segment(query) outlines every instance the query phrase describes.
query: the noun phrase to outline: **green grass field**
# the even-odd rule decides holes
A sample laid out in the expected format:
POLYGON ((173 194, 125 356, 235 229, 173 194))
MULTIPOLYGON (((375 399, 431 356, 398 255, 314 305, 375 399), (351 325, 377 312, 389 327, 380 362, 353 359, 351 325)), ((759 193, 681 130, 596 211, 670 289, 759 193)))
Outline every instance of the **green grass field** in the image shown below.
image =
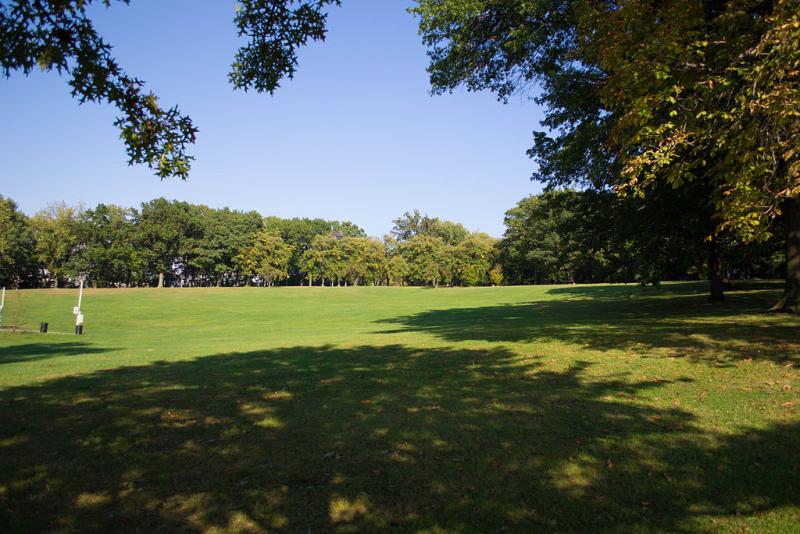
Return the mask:
POLYGON ((24 320, 31 329, 48 320, 52 334, 0 332, 0 531, 238 531, 339 532, 394 530, 411 532, 652 531, 800 531, 800 317, 762 313, 779 296, 779 283, 741 284, 724 305, 707 304, 703 284, 680 283, 657 290, 628 286, 552 286, 462 289, 384 288, 336 288, 89 290, 85 297, 86 335, 71 336, 75 290, 25 291, 8 295, 4 321, 24 320))

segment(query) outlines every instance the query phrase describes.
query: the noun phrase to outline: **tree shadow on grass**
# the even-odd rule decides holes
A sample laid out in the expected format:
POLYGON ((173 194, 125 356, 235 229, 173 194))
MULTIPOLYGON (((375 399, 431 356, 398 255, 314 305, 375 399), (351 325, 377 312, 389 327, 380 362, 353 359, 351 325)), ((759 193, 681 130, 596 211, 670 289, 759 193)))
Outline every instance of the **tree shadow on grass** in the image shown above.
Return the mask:
MULTIPOLYGON (((615 299, 633 297, 660 297, 700 296, 707 298, 709 293, 709 281, 691 281, 689 282, 667 282, 659 286, 645 286, 636 283, 604 284, 559 285, 548 289, 547 294, 593 298, 595 300, 604 298, 615 299)), ((729 297, 745 294, 753 294, 757 292, 782 292, 784 284, 783 280, 743 280, 730 282, 730 287, 726 291, 729 297)))
POLYGON ((82 342, 64 342, 60 343, 56 342, 38 342, 2 347, 0 349, 0 365, 7 364, 40 360, 59 357, 102 353, 111 351, 112 349, 94 346, 90 344, 82 342))
POLYGON ((398 345, 354 348, 304 347, 212 356, 191 361, 125 368, 54 380, 36 387, 18 387, 0 392, 0 531, 132 531, 281 530, 300 532, 379 530, 495 531, 639 529, 712 530, 710 521, 777 510, 786 522, 797 520, 798 465, 795 461, 800 425, 793 423, 733 436, 707 435, 684 409, 650 407, 636 400, 638 394, 664 383, 589 378, 585 362, 559 372, 521 361, 505 349, 481 350, 421 349, 398 345))
POLYGON ((751 288, 729 293, 729 302, 710 304, 704 292, 688 290, 680 285, 675 290, 630 294, 630 288, 588 287, 552 288, 549 293, 570 295, 562 299, 472 308, 455 308, 427 311, 413 315, 378 321, 399 327, 382 333, 394 333, 411 331, 426 332, 450 341, 529 342, 556 342, 576 344, 591 349, 604 351, 617 349, 647 352, 652 349, 668 349, 668 355, 721 366, 730 365, 732 360, 747 358, 768 360, 780 363, 800 361, 800 318, 763 313, 779 293, 775 289, 751 288))

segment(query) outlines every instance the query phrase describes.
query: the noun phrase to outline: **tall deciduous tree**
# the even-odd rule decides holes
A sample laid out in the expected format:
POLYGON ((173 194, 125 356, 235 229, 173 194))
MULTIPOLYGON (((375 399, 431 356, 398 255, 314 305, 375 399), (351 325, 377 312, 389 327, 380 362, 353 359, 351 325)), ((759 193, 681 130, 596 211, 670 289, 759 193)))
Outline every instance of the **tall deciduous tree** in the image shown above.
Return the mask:
POLYGON ((142 204, 138 222, 136 239, 141 246, 141 254, 148 264, 148 268, 157 278, 157 287, 164 287, 165 277, 168 273, 172 273, 174 265, 180 261, 188 238, 191 234, 190 227, 196 225, 191 216, 191 206, 185 202, 169 201, 163 198, 159 198, 142 204))
POLYGON ((386 268, 386 257, 384 245, 380 241, 363 237, 345 237, 338 241, 339 248, 341 252, 342 278, 346 280, 353 285, 366 284, 377 285, 385 278, 386 268))
MULTIPOLYGON (((430 47, 433 90, 444 91, 465 83, 470 89, 491 89, 503 98, 536 84, 540 91, 537 101, 546 107, 545 131, 537 134, 531 154, 539 163, 535 177, 555 186, 581 182, 599 188, 612 186, 648 197, 653 184, 661 181, 676 187, 701 181, 714 208, 712 242, 726 229, 745 239, 758 239, 782 213, 791 224, 800 194, 800 169, 797 131, 800 103, 797 65, 800 52, 799 0, 720 2, 654 2, 635 0, 609 3, 585 1, 521 0, 419 0, 416 10, 424 40, 430 47)), ((787 290, 777 309, 792 311, 800 305, 800 261, 797 242, 800 231, 789 224, 787 290)), ((709 271, 715 272, 717 246, 710 246, 709 271)))
POLYGON ((183 273, 184 277, 191 276, 192 285, 213 285, 217 286, 238 284, 240 277, 234 260, 239 251, 252 246, 256 235, 262 226, 262 216, 255 211, 243 212, 227 209, 213 209, 206 206, 194 206, 190 208, 194 231, 186 237, 181 253, 184 257, 184 267, 187 272, 183 273))
POLYGON ((390 285, 404 285, 406 277, 408 276, 410 269, 409 265, 405 258, 399 253, 392 253, 387 260, 387 283, 390 285))
POLYGON ((293 245, 293 252, 289 267, 290 283, 302 283, 306 272, 301 266, 301 259, 304 252, 309 249, 315 236, 331 234, 339 238, 346 237, 363 237, 367 234, 356 225, 348 221, 332 221, 321 219, 297 218, 287 219, 272 216, 264 218, 264 227, 280 234, 284 241, 293 245))
POLYGON ((265 228, 256 235, 253 245, 241 251, 236 260, 242 271, 248 278, 257 276, 261 283, 270 286, 277 282, 287 279, 289 262, 292 252, 292 246, 284 242, 279 235, 265 228))
POLYGON ((145 275, 146 263, 135 240, 137 215, 135 210, 112 205, 100 204, 94 208, 82 212, 79 221, 77 234, 78 240, 75 253, 68 264, 66 271, 74 277, 85 277, 86 281, 97 287, 104 287, 126 285, 137 285, 144 281, 145 275))
POLYGON ((407 262, 408 268, 408 278, 414 282, 428 284, 437 287, 446 274, 445 265, 446 244, 441 238, 424 234, 415 236, 398 244, 398 250, 407 262))
POLYGON ((39 261, 46 272, 52 287, 58 287, 64 271, 72 256, 78 239, 78 225, 80 214, 79 210, 62 203, 54 203, 36 214, 31 220, 31 225, 36 243, 36 252, 39 261))
POLYGON ((16 204, 13 200, 0 196, 0 285, 5 286, 17 287, 35 284, 36 280, 35 268, 36 264, 35 251, 35 240, 27 217, 18 209, 16 204))
POLYGON ((490 282, 489 273, 495 265, 497 253, 497 240, 486 234, 477 232, 470 234, 455 247, 454 254, 458 279, 463 285, 470 286, 483 285, 490 282))

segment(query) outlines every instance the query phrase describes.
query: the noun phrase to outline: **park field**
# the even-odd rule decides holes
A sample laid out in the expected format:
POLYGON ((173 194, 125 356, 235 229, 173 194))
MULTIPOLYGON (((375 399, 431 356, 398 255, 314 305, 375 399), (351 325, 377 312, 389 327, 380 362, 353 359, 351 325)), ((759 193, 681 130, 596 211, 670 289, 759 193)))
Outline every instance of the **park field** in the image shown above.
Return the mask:
POLYGON ((0 532, 162 532, 342 532, 395 530, 400 532, 669 531, 800 532, 800 317, 763 313, 781 292, 778 282, 738 283, 724 304, 708 304, 702 283, 669 283, 658 289, 624 285, 469 288, 288 288, 88 290, 84 296, 85 336, 72 335, 76 290, 32 290, 8 293, 2 320, 36 330, 40 321, 49 321, 50 334, 0 332, 0 532))

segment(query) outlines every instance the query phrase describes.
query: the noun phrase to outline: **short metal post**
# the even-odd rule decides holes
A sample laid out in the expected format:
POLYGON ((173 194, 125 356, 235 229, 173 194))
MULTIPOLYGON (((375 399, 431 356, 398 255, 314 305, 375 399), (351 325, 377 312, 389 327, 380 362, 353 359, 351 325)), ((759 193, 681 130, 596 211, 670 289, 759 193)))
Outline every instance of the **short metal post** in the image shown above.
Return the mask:
POLYGON ((83 335, 83 327, 84 317, 81 310, 82 297, 84 284, 83 280, 80 281, 79 297, 77 306, 73 308, 73 313, 76 317, 75 330, 76 335, 83 335))

